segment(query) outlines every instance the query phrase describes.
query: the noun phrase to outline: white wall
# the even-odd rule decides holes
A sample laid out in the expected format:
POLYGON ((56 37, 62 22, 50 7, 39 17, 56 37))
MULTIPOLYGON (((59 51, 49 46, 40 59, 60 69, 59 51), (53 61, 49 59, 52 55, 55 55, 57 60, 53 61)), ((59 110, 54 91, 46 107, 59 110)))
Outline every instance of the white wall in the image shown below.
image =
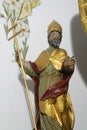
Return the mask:
MULTIPOLYGON (((70 87, 69 89, 76 117, 74 130, 78 130, 87 129, 87 123, 86 125, 87 115, 87 100, 86 102, 87 96, 87 70, 86 68, 87 64, 87 60, 85 60, 87 55, 87 37, 84 33, 80 22, 77 0, 42 0, 42 4, 38 7, 33 10, 33 14, 29 17, 31 33, 29 41, 29 47, 30 45, 29 51, 27 56, 27 60, 31 60, 34 61, 41 51, 48 47, 47 40, 47 27, 50 22, 54 19, 58 21, 62 26, 63 30, 63 37, 61 47, 65 48, 68 52, 70 56, 74 55, 76 58, 77 62, 74 75, 73 76, 70 82, 70 87)), ((9 42, 6 40, 5 33, 3 27, 4 20, 0 19, 0 130, 28 130, 32 129, 30 118, 25 96, 25 91, 23 85, 22 78, 21 78, 19 69, 17 65, 17 63, 12 61, 15 59, 13 54, 14 52, 13 45, 13 41, 9 42)), ((34 107, 33 90, 31 87, 31 97, 34 107)), ((2 11, 2 0, 0 2, 0 11, 2 11)), ((28 83, 32 84, 32 82, 27 76, 28 82, 28 83)))

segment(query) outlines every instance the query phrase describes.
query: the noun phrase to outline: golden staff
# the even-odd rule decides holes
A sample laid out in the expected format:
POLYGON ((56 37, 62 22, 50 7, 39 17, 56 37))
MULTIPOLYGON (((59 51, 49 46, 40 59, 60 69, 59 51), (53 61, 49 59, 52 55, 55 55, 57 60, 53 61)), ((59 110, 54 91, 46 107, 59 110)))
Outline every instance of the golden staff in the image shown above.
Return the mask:
POLYGON ((26 78, 24 71, 22 60, 20 55, 20 51, 18 42, 17 38, 15 34, 16 34, 15 31, 15 27, 14 29, 15 26, 13 21, 11 18, 11 22, 12 28, 10 30, 12 29, 13 31, 14 41, 16 48, 18 52, 19 60, 21 68, 22 75, 23 77, 24 83, 26 90, 26 95, 28 100, 28 104, 30 107, 30 108, 32 119, 34 126, 35 130, 37 130, 35 119, 35 118, 32 105, 30 98, 30 92, 29 92, 27 83, 26 78))

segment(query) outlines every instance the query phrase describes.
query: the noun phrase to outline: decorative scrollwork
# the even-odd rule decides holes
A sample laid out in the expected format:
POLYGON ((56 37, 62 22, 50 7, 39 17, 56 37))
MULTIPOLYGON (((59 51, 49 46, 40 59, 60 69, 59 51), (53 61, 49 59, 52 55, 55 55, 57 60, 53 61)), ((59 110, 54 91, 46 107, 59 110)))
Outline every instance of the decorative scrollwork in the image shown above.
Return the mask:
POLYGON ((86 34, 87 34, 87 0, 78 0, 79 7, 80 19, 81 17, 82 24, 86 34))

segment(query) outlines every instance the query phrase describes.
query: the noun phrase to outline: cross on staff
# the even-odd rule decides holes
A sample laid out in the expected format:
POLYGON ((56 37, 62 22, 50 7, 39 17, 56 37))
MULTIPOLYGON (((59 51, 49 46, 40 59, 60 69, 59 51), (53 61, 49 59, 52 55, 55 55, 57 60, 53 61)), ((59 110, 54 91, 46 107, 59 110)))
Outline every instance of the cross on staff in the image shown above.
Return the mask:
MULTIPOLYGON (((18 32, 17 33, 13 33, 15 34, 9 38, 8 37, 8 41, 9 41, 15 37, 22 32, 26 30, 22 29, 18 32)), ((13 28, 12 26, 8 31, 10 30, 10 31, 18 25, 16 23, 14 26, 13 24, 13 28)))
MULTIPOLYGON (((20 51, 17 37, 15 37, 19 34, 17 33, 15 33, 15 27, 18 25, 15 25, 13 19, 11 18, 10 22, 11 20, 11 25, 12 27, 8 30, 11 31, 12 29, 13 33, 13 36, 8 39, 8 40, 12 40, 10 39, 14 38, 14 42, 18 53, 19 59, 21 70, 21 71, 23 78, 26 91, 26 95, 28 100, 27 99, 30 110, 32 118, 32 119, 34 126, 35 130, 37 130, 35 119, 35 118, 32 105, 30 97, 30 92, 29 92, 26 78, 24 71, 22 60, 20 55, 20 51)), ((23 30, 22 29, 22 31, 23 31, 23 30)), ((21 31, 20 30, 20 32, 21 32, 21 31)))

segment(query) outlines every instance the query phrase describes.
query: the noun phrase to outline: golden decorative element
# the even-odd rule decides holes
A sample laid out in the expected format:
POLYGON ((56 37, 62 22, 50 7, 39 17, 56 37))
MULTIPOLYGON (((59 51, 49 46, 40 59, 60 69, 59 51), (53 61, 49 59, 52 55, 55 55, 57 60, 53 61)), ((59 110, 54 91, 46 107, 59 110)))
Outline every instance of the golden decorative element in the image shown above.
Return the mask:
POLYGON ((40 0, 32 0, 31 5, 32 8, 34 8, 41 4, 40 0))
MULTIPOLYGON (((17 37, 15 35, 15 29, 13 28, 12 32, 13 30, 14 41, 16 48, 18 52, 20 65, 23 78, 26 91, 26 93, 28 104, 30 108, 32 119, 34 126, 35 130, 37 130, 36 121, 35 123, 35 118, 32 105, 30 97, 29 88, 27 84, 27 82, 24 70, 22 60, 20 55, 20 51, 17 37)), ((11 18, 11 23, 12 27, 14 26, 14 22, 11 18)))
POLYGON ((36 60, 35 63, 39 69, 41 71, 46 68, 46 67, 49 63, 49 54, 47 50, 45 52, 44 50, 36 60))
POLYGON ((49 63, 50 61, 52 63, 54 67, 58 70, 61 70, 62 66, 63 63, 67 56, 67 54, 65 50, 63 49, 55 49, 52 53, 50 57, 49 54, 47 50, 42 52, 38 58, 36 59, 35 63, 39 69, 41 71, 46 68, 46 67, 49 63))
POLYGON ((20 13, 19 18, 20 19, 27 17, 30 15, 31 15, 32 11, 31 7, 31 3, 28 1, 24 1, 22 9, 20 13))
POLYGON ((9 32, 17 26, 17 23, 15 24, 10 28, 8 30, 9 32))
POLYGON ((61 70, 62 66, 62 65, 64 61, 67 57, 67 52, 63 49, 55 49, 51 55, 49 59, 52 63, 54 67, 58 70, 61 70))
POLYGON ((50 32, 55 31, 61 32, 62 34, 62 28, 60 24, 54 20, 49 24, 48 29, 48 34, 50 34, 50 32))
MULTIPOLYGON (((12 36, 9 38, 8 39, 9 42, 11 40, 23 31, 25 30, 21 29, 20 31, 16 33, 12 36)), ((13 27, 12 26, 12 28, 13 28, 13 27)), ((10 29, 10 31, 11 31, 11 30, 10 29)))
POLYGON ((56 98, 50 98, 44 101, 39 101, 39 105, 40 111, 45 114, 46 114, 54 119, 55 119, 55 121, 61 126, 59 127, 63 127, 63 122, 66 122, 66 125, 68 125, 68 123, 70 123, 72 129, 74 125, 74 112, 72 106, 71 100, 69 94, 67 93, 68 94, 64 94, 56 98), (62 113, 65 113, 63 112, 68 113, 62 117, 61 116, 62 113), (66 112, 66 106, 68 108, 66 112), (69 118, 70 120, 67 119, 69 118), (67 121, 71 121, 69 122, 67 121))
POLYGON ((38 6, 39 4, 40 6, 40 0, 32 0, 31 2, 29 1, 24 1, 22 8, 20 13, 19 18, 20 19, 30 16, 32 13, 32 8, 34 8, 38 6))
POLYGON ((84 29, 87 35, 87 0, 78 0, 79 7, 79 11, 82 23, 84 29))

